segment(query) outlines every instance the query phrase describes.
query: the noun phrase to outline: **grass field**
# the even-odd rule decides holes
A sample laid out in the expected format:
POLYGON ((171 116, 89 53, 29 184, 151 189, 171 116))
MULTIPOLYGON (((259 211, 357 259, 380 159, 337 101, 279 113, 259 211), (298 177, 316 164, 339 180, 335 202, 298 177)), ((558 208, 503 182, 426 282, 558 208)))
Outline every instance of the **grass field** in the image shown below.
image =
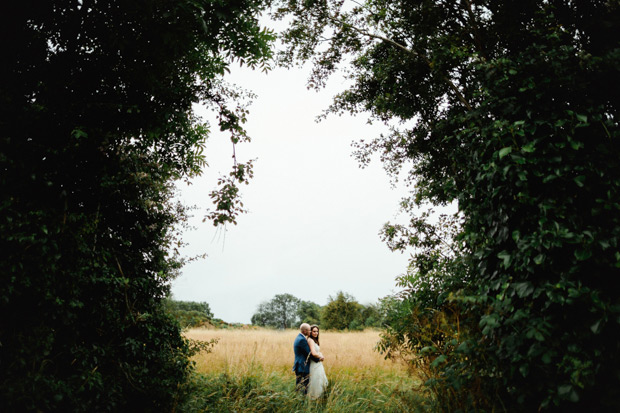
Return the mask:
POLYGON ((219 339, 212 352, 195 355, 197 375, 189 402, 180 409, 186 411, 269 411, 399 412, 425 411, 426 401, 415 390, 418 384, 407 372, 405 367, 398 363, 384 360, 374 349, 380 334, 375 331, 353 332, 321 332, 321 350, 325 357, 324 365, 330 384, 324 399, 319 402, 309 402, 294 391, 293 354, 293 342, 298 332, 294 330, 281 331, 262 329, 193 329, 186 332, 188 338, 200 340, 219 339))

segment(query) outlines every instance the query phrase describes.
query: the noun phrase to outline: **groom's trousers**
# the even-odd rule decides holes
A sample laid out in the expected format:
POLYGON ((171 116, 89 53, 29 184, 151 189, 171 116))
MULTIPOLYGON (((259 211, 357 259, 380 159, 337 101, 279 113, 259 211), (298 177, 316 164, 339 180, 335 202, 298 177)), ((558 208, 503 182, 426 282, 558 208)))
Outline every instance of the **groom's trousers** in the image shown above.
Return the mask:
POLYGON ((304 394, 304 395, 307 394, 307 390, 309 381, 309 373, 297 373, 296 371, 296 389, 304 394))

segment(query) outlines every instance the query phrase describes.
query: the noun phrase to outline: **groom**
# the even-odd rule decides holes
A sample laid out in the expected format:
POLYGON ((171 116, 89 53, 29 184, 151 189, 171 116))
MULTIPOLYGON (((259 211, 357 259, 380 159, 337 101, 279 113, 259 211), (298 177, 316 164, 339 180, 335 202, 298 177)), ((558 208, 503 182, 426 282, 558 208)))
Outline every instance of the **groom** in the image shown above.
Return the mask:
POLYGON ((304 322, 300 327, 300 332, 294 342, 294 349, 295 359, 293 369, 296 375, 296 389, 304 394, 307 393, 309 374, 309 367, 308 356, 314 361, 319 362, 324 358, 318 358, 311 355, 307 339, 310 333, 310 325, 304 322))

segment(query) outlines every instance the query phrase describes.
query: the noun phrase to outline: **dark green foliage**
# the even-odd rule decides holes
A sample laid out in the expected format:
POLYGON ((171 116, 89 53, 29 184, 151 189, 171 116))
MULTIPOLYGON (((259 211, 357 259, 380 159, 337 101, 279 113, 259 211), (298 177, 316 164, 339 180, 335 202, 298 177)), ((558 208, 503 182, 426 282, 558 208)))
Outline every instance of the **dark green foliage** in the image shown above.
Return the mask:
POLYGON ((167 309, 172 312, 177 311, 197 312, 201 314, 208 319, 213 318, 213 314, 208 303, 204 302, 182 301, 171 299, 166 299, 166 305, 167 309))
POLYGON ((320 322, 320 316, 322 307, 314 302, 301 300, 299 303, 297 313, 300 323, 307 323, 311 325, 318 325, 320 322))
POLYGON ((347 329, 358 330, 363 329, 363 321, 361 315, 362 306, 356 301, 354 297, 339 290, 334 297, 330 296, 326 305, 322 308, 321 315, 321 327, 325 329, 333 329, 340 330, 347 329))
POLYGON ((409 246, 416 247, 407 274, 400 276, 397 285, 403 289, 399 295, 382 300, 385 317, 383 324, 384 328, 378 348, 388 358, 401 359, 411 365, 418 376, 422 378, 435 403, 434 411, 462 411, 483 409, 497 400, 496 386, 484 386, 486 364, 484 357, 472 357, 476 348, 480 331, 478 324, 479 314, 476 310, 454 302, 455 295, 467 288, 470 277, 463 244, 456 239, 460 228, 457 218, 443 215, 436 218, 438 224, 428 225, 429 213, 424 213, 421 217, 413 218, 408 228, 386 227, 384 233, 388 245, 394 249, 403 249, 409 246), (449 356, 452 364, 446 365, 449 356))
POLYGON ((182 328, 196 327, 201 325, 210 324, 213 317, 209 304, 205 302, 192 302, 167 299, 165 303, 166 309, 168 312, 182 328))
POLYGON ((385 326, 387 311, 388 307, 386 307, 387 303, 391 301, 391 297, 387 297, 380 300, 376 303, 367 304, 367 305, 360 304, 358 308, 357 317, 352 320, 349 324, 348 329, 360 331, 366 328, 379 328, 385 326))
MULTIPOLYGON (((256 19, 261 2, 245 1, 227 4, 198 1, 142 1, 132 2, 75 1, 15 2, 1 14, 0 29, 4 47, 0 70, 0 246, 1 284, 0 305, 3 321, 0 330, 0 403, 5 411, 166 411, 172 407, 178 386, 189 376, 192 348, 162 305, 170 282, 183 262, 175 251, 179 242, 173 228, 185 221, 185 210, 173 202, 173 180, 198 174, 206 162, 203 153, 207 129, 191 112, 191 105, 202 98, 220 110, 221 129, 230 131, 234 142, 242 139, 241 116, 226 108, 227 98, 236 96, 219 80, 231 58, 258 66, 268 54, 269 35, 260 31, 256 19)), ((213 219, 217 222, 233 221, 238 209, 230 203, 217 207, 213 219)), ((234 180, 244 183, 248 171, 241 165, 235 165, 234 180)))
POLYGON ((251 321, 253 325, 281 328, 296 328, 302 323, 315 324, 327 329, 341 329, 362 330, 366 327, 379 327, 384 319, 385 309, 381 303, 377 304, 361 305, 349 294, 342 292, 338 292, 335 297, 330 297, 327 305, 323 307, 313 302, 300 300, 289 294, 276 295, 272 300, 260 304, 251 321))
POLYGON ((384 321, 384 314, 381 301, 380 303, 374 304, 363 305, 360 313, 360 317, 364 327, 374 327, 376 328, 381 327, 384 321))
POLYGON ((265 326, 283 329, 290 328, 295 328, 299 326, 298 311, 300 300, 290 294, 277 294, 272 300, 261 303, 258 307, 256 312, 251 319, 252 324, 265 327, 265 326))
POLYGON ((218 329, 233 329, 244 328, 246 325, 242 323, 230 323, 218 318, 214 318, 210 320, 209 319, 209 324, 218 329))
POLYGON ((282 2, 281 14, 292 13, 290 29, 284 37, 291 47, 283 57, 285 63, 315 59, 311 83, 319 87, 347 54, 352 54, 351 88, 337 96, 331 111, 370 111, 374 119, 404 121, 388 134, 358 145, 358 158, 365 164, 373 153, 379 153, 388 171, 396 175, 405 168, 413 195, 402 204, 413 217, 410 227, 386 226, 384 235, 393 248, 417 247, 410 273, 399 281, 405 289, 401 303, 394 306, 384 348, 419 357, 428 365, 427 387, 438 395, 438 409, 533 411, 540 409, 619 411, 616 389, 620 386, 620 300, 617 280, 620 276, 620 164, 618 96, 620 89, 620 5, 618 1, 392 1, 372 0, 362 5, 340 10, 341 2, 282 2), (450 235, 419 215, 417 207, 428 204, 443 205, 454 202, 459 204, 450 235))

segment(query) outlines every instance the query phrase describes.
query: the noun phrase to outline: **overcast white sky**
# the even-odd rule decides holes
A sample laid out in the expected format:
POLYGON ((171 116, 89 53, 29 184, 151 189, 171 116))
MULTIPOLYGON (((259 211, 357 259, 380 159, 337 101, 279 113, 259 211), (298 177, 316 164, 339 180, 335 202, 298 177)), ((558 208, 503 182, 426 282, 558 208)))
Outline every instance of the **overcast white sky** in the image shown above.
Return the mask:
POLYGON ((330 296, 342 289, 362 303, 373 302, 395 290, 395 277, 406 271, 407 255, 390 252, 377 235, 383 224, 395 217, 403 190, 393 190, 379 161, 362 170, 351 156, 353 140, 373 138, 386 129, 380 125, 367 125, 365 117, 331 116, 317 124, 314 119, 330 104, 332 96, 344 87, 344 80, 336 78, 320 93, 305 89, 308 68, 290 70, 276 69, 267 74, 246 69, 235 69, 228 80, 258 94, 251 107, 246 128, 252 139, 251 143, 237 145, 237 155, 240 161, 256 158, 254 179, 243 190, 243 202, 250 212, 240 217, 237 226, 229 225, 225 231, 215 229, 210 222, 200 223, 205 209, 211 206, 208 196, 219 174, 227 173, 231 165, 232 148, 227 136, 219 132, 215 124, 207 148, 209 167, 191 186, 182 186, 181 198, 187 203, 199 205, 194 222, 200 228, 185 235, 189 254, 207 252, 208 258, 187 265, 172 285, 173 297, 178 300, 208 301, 215 316, 229 322, 249 323, 258 304, 284 292, 324 306, 330 296))

